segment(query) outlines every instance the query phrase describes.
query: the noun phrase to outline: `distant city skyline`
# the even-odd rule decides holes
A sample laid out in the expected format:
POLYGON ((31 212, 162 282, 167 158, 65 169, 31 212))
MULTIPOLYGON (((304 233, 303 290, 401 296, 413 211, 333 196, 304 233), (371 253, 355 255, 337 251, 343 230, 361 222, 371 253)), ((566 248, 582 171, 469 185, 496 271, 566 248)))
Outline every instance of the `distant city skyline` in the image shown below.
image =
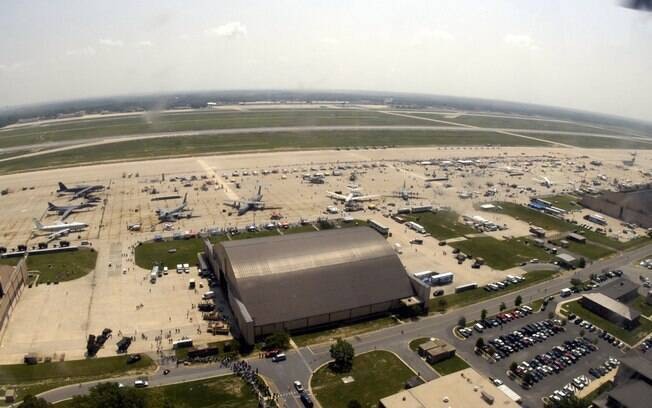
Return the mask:
POLYGON ((540 1, 490 0, 481 2, 461 1, 309 1, 206 1, 78 2, 63 0, 58 2, 9 0, 4 3, 0 21, 3 31, 0 42, 0 107, 103 96, 242 89, 347 90, 401 92, 492 99, 560 107, 651 120, 652 92, 652 15, 621 7, 617 0, 540 1))

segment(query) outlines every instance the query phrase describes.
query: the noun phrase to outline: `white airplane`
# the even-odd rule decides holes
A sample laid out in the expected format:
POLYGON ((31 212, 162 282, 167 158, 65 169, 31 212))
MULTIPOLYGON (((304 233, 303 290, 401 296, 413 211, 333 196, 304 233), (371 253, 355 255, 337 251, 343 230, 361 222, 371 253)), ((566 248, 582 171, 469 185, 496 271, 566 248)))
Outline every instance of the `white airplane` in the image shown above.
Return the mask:
POLYGON ((553 186, 554 182, 549 179, 548 177, 542 176, 540 179, 536 178, 532 179, 535 181, 541 184, 541 185, 549 188, 553 186))
POLYGON ((47 241, 50 242, 59 238, 63 236, 66 236, 72 231, 68 228, 62 230, 55 232, 54 232, 47 237, 47 241))
POLYGON ((43 225, 38 219, 34 218, 33 221, 35 226, 34 231, 40 231, 44 232, 53 233, 64 231, 70 232, 79 231, 84 229, 88 227, 88 224, 80 222, 70 222, 72 223, 59 222, 49 225, 43 225))
POLYGON ((348 195, 345 195, 333 192, 327 191, 327 196, 334 199, 344 202, 346 204, 353 202, 357 202, 370 201, 378 199, 379 195, 362 195, 357 189, 353 189, 348 195))

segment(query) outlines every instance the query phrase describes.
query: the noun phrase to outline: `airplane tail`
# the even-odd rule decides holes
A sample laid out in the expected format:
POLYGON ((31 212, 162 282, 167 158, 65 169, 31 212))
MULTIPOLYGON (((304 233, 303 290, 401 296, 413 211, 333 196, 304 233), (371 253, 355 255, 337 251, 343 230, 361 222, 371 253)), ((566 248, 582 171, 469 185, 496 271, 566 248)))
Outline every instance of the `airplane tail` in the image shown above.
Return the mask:
POLYGON ((48 210, 52 210, 56 208, 56 207, 53 203, 49 202, 47 203, 48 205, 48 210))
POLYGON ((58 182, 59 187, 59 191, 67 191, 67 187, 61 182, 58 182))
POLYGON ((34 218, 33 219, 34 224, 37 229, 41 229, 43 226, 43 225, 38 219, 34 218))

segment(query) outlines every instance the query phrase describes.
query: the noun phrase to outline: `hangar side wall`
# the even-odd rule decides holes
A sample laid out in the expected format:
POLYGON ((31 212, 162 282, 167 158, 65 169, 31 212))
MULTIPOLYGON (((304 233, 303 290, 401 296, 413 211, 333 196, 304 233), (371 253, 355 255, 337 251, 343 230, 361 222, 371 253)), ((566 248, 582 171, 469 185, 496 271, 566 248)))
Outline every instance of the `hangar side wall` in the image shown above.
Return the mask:
POLYGON ((27 282, 27 267, 25 258, 22 258, 15 267, 3 267, 2 275, 0 278, 0 331, 4 328, 10 317, 27 282))
POLYGON ((606 196, 597 197, 585 196, 580 200, 580 204, 590 209, 624 221, 630 223, 634 223, 645 228, 652 228, 652 213, 648 213, 629 207, 625 204, 620 204, 624 199, 616 200, 612 199, 611 196, 604 195, 606 196))

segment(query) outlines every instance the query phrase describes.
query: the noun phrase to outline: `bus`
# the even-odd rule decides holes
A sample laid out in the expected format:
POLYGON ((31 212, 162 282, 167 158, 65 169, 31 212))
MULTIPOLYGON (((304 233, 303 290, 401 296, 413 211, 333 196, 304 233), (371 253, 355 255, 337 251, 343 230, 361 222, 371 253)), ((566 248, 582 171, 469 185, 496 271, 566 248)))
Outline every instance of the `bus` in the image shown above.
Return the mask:
POLYGON ((410 221, 405 224, 408 228, 409 228, 419 233, 426 233, 426 231, 424 227, 419 224, 418 224, 414 222, 410 221))
POLYGON ((192 339, 182 339, 173 342, 173 349, 175 349, 191 347, 193 346, 193 342, 192 339))
POLYGON ((389 235, 389 228, 371 219, 368 219, 367 222, 368 226, 372 228, 378 232, 383 236, 387 238, 389 235))
POLYGON ((478 287, 477 283, 471 283, 463 285, 462 285, 455 288, 455 293, 459 293, 475 289, 478 287))

